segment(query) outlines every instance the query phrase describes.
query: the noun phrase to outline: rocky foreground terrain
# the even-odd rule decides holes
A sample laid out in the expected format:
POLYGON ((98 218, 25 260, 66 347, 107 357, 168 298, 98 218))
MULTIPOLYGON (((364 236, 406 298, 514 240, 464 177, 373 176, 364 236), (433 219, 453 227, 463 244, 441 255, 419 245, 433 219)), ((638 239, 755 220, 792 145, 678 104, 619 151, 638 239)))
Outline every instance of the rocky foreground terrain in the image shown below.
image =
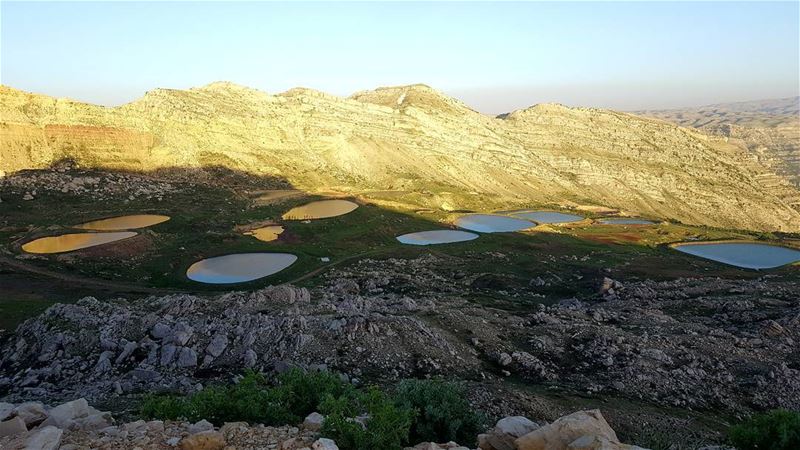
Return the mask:
MULTIPOLYGON (((363 260, 351 267, 329 272, 323 285, 311 290, 285 285, 209 297, 178 294, 133 301, 99 301, 88 296, 75 304, 57 304, 35 319, 28 320, 1 346, 0 389, 6 400, 15 403, 34 400, 52 404, 84 397, 93 405, 124 405, 143 393, 157 391, 190 393, 248 367, 270 372, 296 367, 337 372, 355 384, 391 382, 402 378, 442 376, 474 384, 472 403, 492 416, 525 415, 538 419, 530 401, 514 401, 513 380, 597 397, 629 399, 662 408, 673 407, 740 416, 756 410, 776 408, 800 409, 800 300, 798 283, 765 277, 750 281, 707 278, 619 283, 606 278, 594 297, 566 299, 550 306, 539 304, 513 311, 477 304, 460 295, 463 286, 476 281, 442 269, 440 258, 430 255, 414 259, 363 260)), ((535 278, 526 290, 533 291, 547 283, 535 278)))
POLYGON ((0 172, 47 167, 60 159, 73 159, 82 166, 133 171, 231 169, 312 192, 335 190, 342 192, 419 192, 431 197, 421 206, 452 210, 502 208, 535 203, 594 205, 693 224, 766 231, 800 231, 800 191, 725 137, 719 137, 654 119, 610 111, 541 104, 499 117, 488 117, 424 85, 381 88, 341 98, 308 89, 293 89, 277 96, 228 83, 216 83, 188 90, 154 89, 137 101, 112 109, 0 87, 0 172))
MULTIPOLYGON (((99 411, 88 405, 85 399, 78 399, 51 408, 39 402, 30 402, 18 404, 0 403, 0 449, 23 450, 135 449, 225 450, 244 449, 263 450, 267 449, 288 450, 339 450, 336 442, 328 438, 321 437, 319 432, 326 418, 317 412, 312 413, 300 424, 277 427, 234 422, 217 427, 203 419, 195 423, 157 420, 117 423, 110 413, 99 411)), ((501 418, 494 427, 475 437, 475 442, 480 450, 538 450, 542 449, 589 450, 647 450, 637 446, 622 444, 599 410, 586 410, 564 416, 551 423, 537 423, 521 415, 501 418)), ((442 443, 422 442, 405 450, 469 450, 476 445, 462 446, 455 442, 442 443)), ((370 423, 368 417, 359 419, 370 423)))

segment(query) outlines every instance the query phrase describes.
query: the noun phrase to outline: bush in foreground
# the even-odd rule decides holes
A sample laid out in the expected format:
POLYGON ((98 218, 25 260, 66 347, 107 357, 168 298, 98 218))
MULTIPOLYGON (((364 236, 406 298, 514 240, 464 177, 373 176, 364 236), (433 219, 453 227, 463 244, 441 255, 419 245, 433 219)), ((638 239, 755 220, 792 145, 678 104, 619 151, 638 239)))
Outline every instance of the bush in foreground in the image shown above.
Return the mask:
POLYGON ((455 441, 461 443, 471 443, 479 433, 486 429, 486 420, 484 416, 474 411, 466 398, 466 390, 463 385, 437 380, 412 380, 403 380, 398 385, 395 392, 395 400, 400 406, 412 410, 415 416, 410 432, 412 442, 430 441, 437 442, 455 441))
POLYGON ((728 435, 731 442, 738 450, 761 450, 765 449, 776 450, 795 450, 800 449, 800 413, 781 409, 777 409, 765 413, 757 414, 743 422, 730 428, 728 435))
POLYGON ((401 407, 377 388, 371 388, 366 392, 358 392, 350 396, 341 396, 337 398, 330 396, 323 402, 320 409, 326 416, 321 432, 323 436, 333 439, 341 449, 350 450, 398 449, 409 443, 409 434, 414 414, 410 409, 401 407), (359 415, 361 420, 355 420, 359 415))
POLYGON ((454 440, 471 444, 484 425, 484 418, 473 411, 466 399, 466 391, 462 385, 436 380, 406 380, 400 383, 391 394, 374 387, 364 390, 358 390, 335 375, 327 372, 305 373, 299 370, 292 370, 278 376, 274 383, 270 383, 260 374, 250 371, 236 384, 207 387, 203 390, 188 396, 154 395, 146 397, 141 405, 141 415, 147 418, 176 420, 183 419, 194 422, 204 419, 218 426, 226 422, 243 421, 268 425, 298 424, 308 414, 317 410, 327 416, 320 434, 336 441, 341 450, 397 449, 422 441, 444 442, 454 440))
POLYGON ((298 370, 292 370, 278 376, 276 386, 270 386, 262 375, 251 371, 246 373, 239 383, 225 386, 210 386, 189 396, 165 396, 155 395, 145 398, 141 406, 141 413, 144 417, 175 420, 182 418, 193 422, 204 419, 218 426, 226 422, 243 421, 268 425, 280 425, 299 422, 308 414, 316 410, 322 398, 328 395, 340 395, 347 389, 353 389, 334 375, 326 372, 304 373, 298 370))

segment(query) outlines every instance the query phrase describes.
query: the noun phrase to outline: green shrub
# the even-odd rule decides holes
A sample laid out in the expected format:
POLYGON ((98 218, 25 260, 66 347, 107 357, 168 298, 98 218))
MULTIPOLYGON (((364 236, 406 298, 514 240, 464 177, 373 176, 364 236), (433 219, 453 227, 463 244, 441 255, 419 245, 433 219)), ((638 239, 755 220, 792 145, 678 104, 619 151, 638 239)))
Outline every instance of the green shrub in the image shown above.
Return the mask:
POLYGON ((470 445, 474 442, 476 435, 485 429, 486 420, 483 415, 475 412, 466 398, 466 390, 463 385, 439 380, 405 380, 397 385, 395 392, 395 400, 397 404, 414 412, 414 419, 412 423, 410 435, 412 442, 430 441, 435 442, 455 441, 462 444, 470 445))
POLYGON ((224 422, 243 421, 272 425, 295 422, 299 420, 284 403, 280 392, 269 388, 263 376, 254 372, 248 372, 239 383, 226 386, 209 386, 203 390, 186 397, 174 396, 148 396, 141 404, 141 414, 148 418, 169 419, 173 420, 183 418, 192 421, 204 419, 221 426, 224 422))
POLYGON ((306 373, 298 369, 293 369, 278 376, 277 380, 278 384, 275 389, 281 401, 291 413, 301 419, 312 412, 319 410, 320 403, 328 396, 338 397, 346 394, 351 395, 356 390, 353 386, 342 381, 337 375, 327 372, 314 372, 306 373))
POLYGON ((800 413, 781 409, 777 409, 764 413, 754 415, 749 419, 730 428, 728 435, 732 444, 739 450, 762 450, 766 449, 775 450, 795 450, 800 449, 800 413))
POLYGON ((147 418, 176 420, 185 419, 193 422, 204 419, 218 426, 226 422, 244 421, 269 425, 297 424, 312 411, 318 411, 326 415, 321 432, 323 436, 334 439, 342 450, 400 449, 404 446, 422 441, 446 442, 452 440, 471 444, 484 425, 484 417, 473 412, 465 397, 465 388, 461 385, 439 381, 406 380, 400 383, 391 397, 374 387, 364 391, 345 383, 337 376, 326 372, 309 373, 293 370, 278 376, 272 385, 259 373, 247 372, 238 384, 207 387, 203 390, 188 396, 149 396, 141 403, 141 415, 147 418), (353 419, 361 415, 366 415, 365 426, 353 419))
POLYGON ((366 393, 356 392, 336 397, 330 396, 326 398, 322 405, 322 411, 327 414, 320 434, 336 441, 338 447, 343 450, 366 450, 381 449, 390 450, 401 449, 408 441, 413 413, 408 409, 400 407, 390 398, 376 388, 371 388, 366 393), (362 414, 366 414, 365 426, 352 419, 362 414))
POLYGON ((321 400, 327 395, 340 395, 353 388, 334 375, 320 372, 307 374, 295 369, 278 376, 276 386, 272 387, 268 384, 262 375, 251 371, 246 373, 239 383, 226 386, 210 386, 201 391, 186 397, 172 396, 150 396, 144 399, 141 406, 141 414, 147 418, 172 419, 184 418, 190 421, 205 419, 219 426, 225 422, 244 421, 269 425, 280 425, 298 422, 308 414, 318 409, 321 400))

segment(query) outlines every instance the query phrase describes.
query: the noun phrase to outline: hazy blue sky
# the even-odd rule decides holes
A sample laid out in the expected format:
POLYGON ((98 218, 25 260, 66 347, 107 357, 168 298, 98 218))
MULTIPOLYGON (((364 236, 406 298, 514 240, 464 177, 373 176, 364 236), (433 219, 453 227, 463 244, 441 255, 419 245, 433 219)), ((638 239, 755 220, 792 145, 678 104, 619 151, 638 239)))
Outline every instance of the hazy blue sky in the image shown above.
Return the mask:
POLYGON ((0 82, 16 88, 108 105, 125 103, 156 87, 187 88, 223 79, 275 93, 300 85, 343 96, 380 86, 422 82, 460 98, 479 111, 497 113, 545 102, 624 109, 657 108, 798 95, 800 40, 798 2, 770 3, 380 3, 98 3, 18 3, 1 1, 0 82))

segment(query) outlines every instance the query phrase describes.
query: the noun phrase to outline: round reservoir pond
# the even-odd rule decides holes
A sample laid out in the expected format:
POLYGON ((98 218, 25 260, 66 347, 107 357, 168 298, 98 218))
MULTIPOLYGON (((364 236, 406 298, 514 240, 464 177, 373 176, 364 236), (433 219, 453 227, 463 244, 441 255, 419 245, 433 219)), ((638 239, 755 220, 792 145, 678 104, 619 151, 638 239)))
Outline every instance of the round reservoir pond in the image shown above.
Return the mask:
POLYGON ((158 215, 141 214, 139 215, 128 215, 92 221, 75 226, 74 228, 103 231, 120 230, 124 230, 142 228, 150 226, 170 220, 170 216, 158 215))
POLYGON ((339 216, 349 213, 358 208, 357 204, 353 202, 345 200, 323 200, 313 202, 297 207, 291 209, 282 216, 284 220, 308 220, 328 218, 339 216))
POLYGON ((650 225, 656 223, 649 220, 637 218, 621 218, 609 218, 599 219, 598 223, 605 225, 650 225))
POLYGON ((245 235, 249 235, 254 237, 259 240, 266 242, 269 242, 277 240, 280 234, 284 233, 284 227, 276 225, 274 226, 268 226, 252 230, 244 233, 245 235))
POLYGON ((577 215, 557 212, 549 211, 533 211, 529 212, 513 213, 514 216, 534 221, 534 222, 544 224, 552 224, 576 222, 584 219, 584 217, 577 215))
POLYGON ((456 226, 469 230, 486 233, 501 232, 512 232, 527 229, 535 226, 535 224, 527 220, 516 218, 496 215, 480 214, 474 214, 458 218, 455 222, 456 226))
POLYGON ((295 255, 283 253, 241 253, 203 259, 191 265, 188 269, 186 275, 190 280, 212 284, 225 284, 245 282, 254 280, 277 273, 293 264, 298 259, 295 255))
POLYGON ((752 243, 720 242, 716 243, 694 243, 676 244, 671 247, 681 252, 742 268, 753 269, 769 269, 800 261, 800 250, 768 244, 752 243))
POLYGON ((28 253, 41 254, 47 254, 68 252, 118 241, 138 235, 136 232, 111 232, 109 233, 75 233, 39 238, 22 245, 22 250, 28 253))
POLYGON ((415 245, 430 245, 452 243, 468 241, 478 238, 477 234, 464 231, 454 230, 432 230, 428 231, 410 233, 399 236, 395 239, 404 244, 415 245))

